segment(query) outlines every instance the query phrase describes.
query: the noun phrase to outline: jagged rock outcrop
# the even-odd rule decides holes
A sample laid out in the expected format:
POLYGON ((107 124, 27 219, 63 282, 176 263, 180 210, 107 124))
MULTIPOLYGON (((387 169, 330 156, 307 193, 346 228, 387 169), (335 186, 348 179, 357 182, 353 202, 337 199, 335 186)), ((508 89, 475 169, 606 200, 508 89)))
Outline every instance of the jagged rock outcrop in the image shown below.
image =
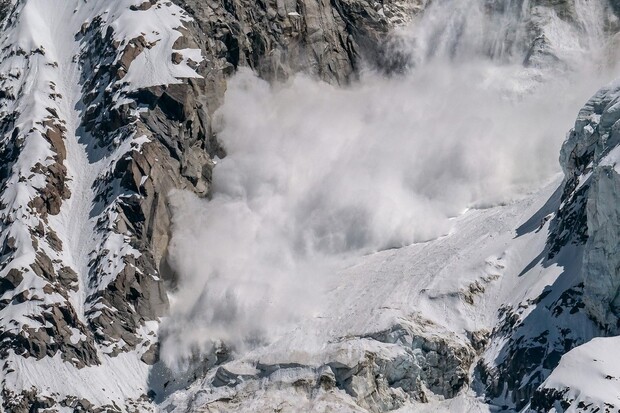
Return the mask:
POLYGON ((263 0, 256 2, 241 0, 203 2, 191 0, 178 0, 178 4, 190 13, 195 19, 190 28, 208 63, 204 73, 216 82, 240 66, 251 67, 267 80, 284 80, 290 75, 301 72, 309 74, 331 83, 344 84, 356 75, 364 61, 382 68, 392 57, 388 48, 388 33, 390 29, 409 20, 426 5, 426 0, 389 0, 377 2, 366 0, 263 0))
POLYGON ((560 160, 565 176, 557 199, 550 200, 557 210, 552 218, 547 248, 539 258, 545 267, 556 265, 563 267, 564 271, 553 285, 546 287, 537 299, 519 304, 518 309, 506 308, 501 315, 501 322, 493 333, 492 341, 505 341, 501 346, 494 345, 488 354, 500 351, 502 356, 495 360, 483 359, 479 365, 487 396, 499 403, 506 400, 520 409, 531 402, 533 411, 546 411, 563 399, 566 389, 538 388, 557 366, 564 354, 597 336, 617 335, 618 323, 618 297, 620 285, 620 266, 617 255, 620 219, 617 208, 620 185, 620 176, 615 168, 619 156, 620 131, 620 86, 615 83, 600 90, 580 111, 575 124, 562 147, 560 160))
POLYGON ((346 405, 354 411, 375 412, 389 411, 402 407, 410 400, 425 402, 431 397, 453 398, 469 384, 469 369, 476 354, 470 343, 422 318, 416 317, 411 320, 404 320, 387 330, 357 337, 344 337, 325 346, 320 354, 292 355, 275 355, 267 353, 255 359, 244 359, 221 364, 210 371, 205 382, 199 381, 190 392, 190 396, 180 400, 173 399, 164 405, 171 411, 180 412, 208 407, 226 411, 246 411, 252 408, 250 403, 262 394, 267 395, 260 409, 277 408, 294 409, 293 405, 282 404, 275 394, 282 392, 294 394, 300 404, 312 410, 322 411, 321 400, 341 406, 346 405))
POLYGON ((617 330, 617 321, 620 314, 620 304, 618 296, 620 292, 620 262, 617 253, 620 247, 618 238, 620 219, 616 205, 620 195, 620 176, 615 166, 619 159, 620 129, 620 86, 614 83, 598 92, 579 113, 576 124, 562 148, 561 161, 565 174, 565 200, 561 210, 579 211, 572 219, 580 225, 573 225, 580 235, 578 240, 582 242, 584 250, 582 268, 584 284, 584 302, 586 311, 594 320, 611 333, 617 330), (574 207, 575 203, 581 207, 574 207))

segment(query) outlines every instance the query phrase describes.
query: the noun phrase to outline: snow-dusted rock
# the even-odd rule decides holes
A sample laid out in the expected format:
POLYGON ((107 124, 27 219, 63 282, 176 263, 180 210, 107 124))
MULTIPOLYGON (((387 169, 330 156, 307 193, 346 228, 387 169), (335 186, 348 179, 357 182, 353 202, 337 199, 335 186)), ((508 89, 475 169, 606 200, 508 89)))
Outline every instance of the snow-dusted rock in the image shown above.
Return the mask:
MULTIPOLYGON (((132 0, 112 3, 72 1, 59 4, 36 1, 17 1, 10 3, 2 22, 0 77, 0 116, 2 167, 0 178, 0 229, 2 294, 0 310, 3 366, 3 407, 9 411, 28 411, 50 387, 50 370, 58 373, 57 382, 73 382, 83 368, 99 366, 100 375, 115 381, 132 369, 136 379, 127 389, 108 390, 107 398, 90 392, 89 403, 126 405, 131 399, 145 401, 147 390, 136 382, 146 381, 149 368, 140 366, 139 358, 155 340, 156 322, 169 305, 151 245, 154 224, 168 215, 164 199, 141 179, 148 172, 162 187, 183 187, 206 193, 205 180, 196 179, 194 183, 182 177, 179 165, 149 129, 140 122, 139 101, 131 95, 142 87, 181 82, 178 78, 200 78, 186 63, 175 65, 169 59, 175 39, 182 35, 176 29, 189 19, 179 8, 169 3, 152 2, 150 7, 136 7, 132 0), (149 145, 158 156, 150 157, 154 172, 127 166, 149 145), (122 364, 108 358, 128 352, 137 363, 122 364), (165 57, 161 64, 151 68, 148 61, 165 57), (138 181, 133 186, 129 176, 138 181)), ((81 388, 66 386, 45 397, 56 402, 87 396, 81 388)), ((208 169, 208 154, 194 157, 208 169)))
POLYGON ((412 400, 425 402, 432 397, 453 398, 469 384, 469 369, 476 353, 467 341, 453 333, 443 330, 429 321, 417 317, 410 320, 405 320, 389 329, 358 337, 348 336, 311 351, 291 354, 272 352, 267 348, 252 356, 226 363, 212 370, 206 379, 194 383, 187 392, 174 393, 164 404, 164 408, 179 412, 207 407, 227 411, 245 411, 255 409, 262 412, 282 405, 279 394, 287 394, 285 398, 291 404, 282 411, 294 411, 297 403, 309 406, 323 406, 327 399, 330 405, 371 412, 388 411, 402 407, 412 400))
MULTIPOLYGON (((618 334, 618 294, 620 286, 620 263, 618 259, 620 223, 617 206, 620 200, 620 176, 616 170, 617 154, 620 150, 619 111, 620 88, 616 82, 599 91, 582 109, 561 150, 560 162, 564 172, 564 180, 555 200, 551 199, 552 207, 558 208, 551 222, 547 246, 539 258, 544 268, 556 265, 563 267, 563 273, 535 299, 520 303, 518 308, 507 309, 491 339, 492 343, 480 365, 488 396, 500 400, 509 400, 521 408, 527 405, 532 396, 533 409, 544 412, 556 400, 563 400, 563 395, 545 387, 536 389, 555 369, 564 353, 598 336, 618 334)), ((585 344, 580 352, 590 347, 585 344)))
POLYGON ((610 331, 615 331, 617 318, 620 314, 618 295, 620 287, 620 262, 617 253, 620 247, 618 236, 620 229, 620 219, 616 206, 620 200, 620 177, 616 165, 619 159, 620 147, 620 86, 616 83, 600 90, 580 112, 575 125, 562 149, 561 162, 565 171, 566 181, 565 190, 566 200, 562 210, 578 210, 579 214, 574 218, 579 224, 581 235, 579 239, 585 241, 583 262, 582 266, 584 287, 584 305, 592 318, 610 331))

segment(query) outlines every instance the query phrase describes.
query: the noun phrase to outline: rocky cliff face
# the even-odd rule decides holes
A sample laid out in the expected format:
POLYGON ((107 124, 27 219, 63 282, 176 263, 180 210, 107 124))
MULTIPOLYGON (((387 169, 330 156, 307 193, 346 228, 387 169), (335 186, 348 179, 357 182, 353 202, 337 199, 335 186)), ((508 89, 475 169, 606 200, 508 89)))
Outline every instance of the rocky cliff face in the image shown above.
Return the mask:
POLYGON ((195 19, 190 28, 209 63, 203 74, 214 77, 214 83, 218 81, 217 75, 219 71, 220 88, 212 91, 212 106, 216 108, 222 93, 222 77, 233 72, 240 66, 250 67, 268 80, 283 80, 295 73, 304 72, 334 84, 345 84, 354 77, 364 62, 384 67, 383 62, 390 59, 386 49, 388 31, 393 27, 411 20, 414 15, 423 8, 425 1, 419 0, 373 2, 361 0, 334 1, 316 0, 303 1, 291 0, 250 2, 233 0, 220 2, 179 1, 179 5, 189 12, 195 19))
POLYGON ((550 256, 560 256, 565 249, 574 254, 572 266, 566 272, 572 272, 561 287, 564 291, 551 311, 555 318, 552 330, 559 330, 563 339, 554 345, 544 347, 555 349, 544 352, 540 343, 527 343, 528 351, 536 352, 552 372, 549 377, 532 395, 531 410, 539 412, 553 410, 560 412, 569 411, 584 412, 618 409, 618 402, 612 395, 615 391, 612 382, 617 379, 613 351, 616 338, 600 338, 589 341, 591 337, 618 335, 618 267, 616 253, 618 247, 617 234, 618 217, 617 213, 618 173, 616 169, 619 139, 617 128, 620 117, 617 106, 620 93, 619 85, 615 82, 600 90, 579 112, 575 126, 570 132, 562 148, 560 159, 564 172, 561 203, 556 213, 548 244, 550 256), (581 371, 585 380, 570 379, 578 375, 567 367, 581 371), (571 316, 562 318, 567 311, 571 316), (560 359, 559 355, 571 350, 560 359))
POLYGON ((577 388, 566 385, 558 390, 548 385, 537 389, 550 374, 564 378, 568 373, 562 365, 557 369, 563 373, 554 372, 563 354, 598 336, 616 335, 618 330, 618 266, 616 252, 618 248, 617 231, 618 217, 617 213, 618 175, 616 168, 619 138, 617 128, 620 117, 618 106, 619 89, 616 83, 605 87, 589 100, 579 113, 574 127, 569 133, 561 151, 560 160, 564 173, 564 180, 555 197, 550 199, 547 219, 551 220, 549 235, 545 249, 538 258, 544 267, 559 266, 564 269, 555 283, 546 287, 538 297, 519 304, 518 309, 507 309, 502 315, 502 320, 493 333, 494 339, 503 343, 493 345, 479 365, 488 396, 513 403, 520 409, 530 404, 533 411, 547 411, 555 406, 556 411, 592 411, 606 403, 608 409, 616 405, 609 397, 585 403, 589 396, 588 390, 579 396, 577 388))
POLYGON ((614 253, 618 250, 617 230, 618 218, 615 206, 619 179, 616 168, 618 148, 620 137, 618 130, 620 115, 618 105, 619 87, 613 84, 600 90, 579 113, 574 129, 570 133, 563 147, 560 160, 565 172, 564 203, 561 210, 580 211, 579 215, 570 218, 581 224, 576 228, 579 235, 575 241, 583 244, 584 251, 582 270, 585 309, 593 320, 603 328, 611 333, 617 330, 619 312, 618 293, 620 285, 617 260, 614 253))
MULTIPOLYGON (((205 379, 190 376, 170 385, 170 374, 158 359, 158 324, 169 307, 168 292, 174 289, 176 278, 166 259, 171 227, 170 194, 179 189, 209 197, 214 159, 226 156, 212 129, 212 117, 224 98, 227 79, 240 67, 250 67, 264 79, 280 82, 299 71, 335 85, 348 85, 366 67, 392 74, 410 69, 416 63, 392 36, 393 29, 411 20, 428 6, 425 0, 208 0, 88 2, 77 0, 56 4, 32 0, 1 2, 0 121, 0 351, 2 363, 2 409, 8 413, 46 409, 82 411, 146 411, 181 387, 193 383, 191 393, 178 393, 166 401, 170 409, 187 410, 212 403, 222 411, 249 408, 243 403, 262 391, 293 394, 301 404, 318 397, 308 409, 349 408, 353 411, 385 411, 438 397, 451 399, 467 391, 473 380, 468 371, 477 363, 477 375, 488 400, 522 408, 534 397, 543 407, 550 396, 539 387, 567 351, 593 337, 616 333, 619 313, 618 216, 615 206, 620 187, 616 170, 618 135, 618 86, 603 89, 585 106, 561 153, 565 177, 561 198, 551 198, 549 212, 555 212, 542 266, 563 265, 570 270, 536 298, 501 310, 500 322, 488 339, 486 331, 455 331, 423 317, 409 315, 389 325, 330 343, 319 361, 304 359, 286 362, 262 356, 227 365, 226 353, 191 372, 205 379)), ((617 2, 605 5, 607 19, 588 25, 579 17, 581 1, 529 1, 525 35, 518 39, 525 66, 542 66, 570 60, 572 49, 549 27, 549 16, 560 16, 554 22, 611 37, 618 31, 617 2)), ((473 305, 492 277, 451 292, 459 305, 473 305)), ((514 6, 513 2, 487 2, 489 14, 514 6)))

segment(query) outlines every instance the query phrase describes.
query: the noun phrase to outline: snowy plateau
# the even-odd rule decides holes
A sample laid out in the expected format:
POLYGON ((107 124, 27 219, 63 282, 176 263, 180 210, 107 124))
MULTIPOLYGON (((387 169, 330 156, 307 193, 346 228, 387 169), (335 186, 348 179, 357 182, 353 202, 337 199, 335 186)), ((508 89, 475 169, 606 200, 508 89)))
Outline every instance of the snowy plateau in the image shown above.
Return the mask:
POLYGON ((620 412, 620 43, 620 1, 609 0, 0 0, 0 412, 7 412, 553 412, 620 412))

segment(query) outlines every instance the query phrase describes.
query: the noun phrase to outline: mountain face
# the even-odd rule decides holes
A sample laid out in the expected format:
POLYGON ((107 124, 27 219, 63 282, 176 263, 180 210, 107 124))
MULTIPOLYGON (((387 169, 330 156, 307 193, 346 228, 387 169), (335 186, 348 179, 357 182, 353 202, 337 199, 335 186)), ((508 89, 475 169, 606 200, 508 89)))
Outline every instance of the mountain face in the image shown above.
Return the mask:
MULTIPOLYGON (((620 85, 603 85, 617 59, 620 3, 605 0, 529 1, 318 0, 102 1, 6 0, 0 3, 0 356, 2 360, 2 411, 119 411, 486 411, 587 412, 619 410, 619 374, 614 352, 620 314, 618 249, 620 180, 616 167, 620 140, 620 85), (342 112, 370 75, 404 87, 412 74, 444 68, 466 75, 471 62, 488 61, 492 68, 516 68, 514 79, 497 94, 518 101, 554 79, 585 79, 590 95, 603 86, 582 108, 559 153, 563 176, 539 177, 546 183, 503 202, 475 208, 451 216, 447 232, 390 249, 349 248, 320 286, 321 307, 311 316, 297 317, 294 325, 246 347, 222 339, 209 348, 195 347, 181 369, 159 356, 182 345, 190 325, 200 331, 200 316, 214 306, 208 300, 186 313, 175 310, 192 284, 184 278, 182 249, 172 258, 168 247, 183 229, 176 206, 193 193, 206 206, 226 190, 222 176, 239 158, 217 118, 226 117, 228 100, 236 111, 248 110, 231 94, 246 93, 258 76, 267 88, 283 88, 299 75, 326 88, 348 92, 342 112)), ((552 95, 558 109, 569 91, 552 95)), ((192 226, 200 230, 201 214, 195 210, 192 226)), ((261 152, 249 165, 270 162, 261 152)), ((193 243, 184 249, 217 248, 193 243)), ((234 325, 232 311, 223 327, 234 325)), ((372 188, 380 198, 384 187, 372 188)))

